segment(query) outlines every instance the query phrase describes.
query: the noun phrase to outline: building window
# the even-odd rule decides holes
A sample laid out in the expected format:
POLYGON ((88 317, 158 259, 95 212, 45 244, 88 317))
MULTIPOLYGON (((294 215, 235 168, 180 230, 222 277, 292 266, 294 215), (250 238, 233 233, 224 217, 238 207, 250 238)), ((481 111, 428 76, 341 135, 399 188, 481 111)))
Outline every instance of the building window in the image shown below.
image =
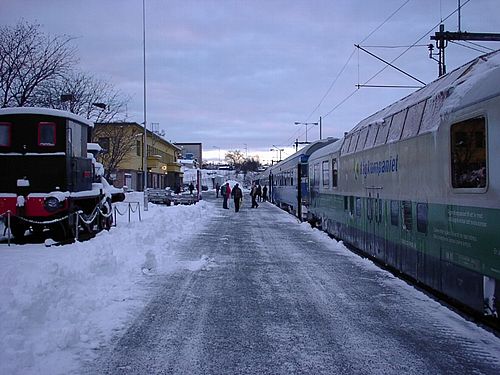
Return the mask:
POLYGON ((322 164, 322 183, 323 187, 329 187, 330 182, 329 173, 329 161, 323 161, 322 164))
POLYGON ((3 122, 5 123, 0 123, 0 147, 9 147, 11 144, 11 123, 7 123, 3 122))
POLYGON ((100 145, 103 150, 104 154, 105 153, 109 152, 110 146, 110 138, 108 137, 100 137, 98 140, 98 144, 100 145))
POLYGON ((452 184, 453 188, 486 188, 487 172, 486 154, 487 156, 486 138, 485 117, 480 117, 460 122, 451 126, 451 162, 452 184))
POLYGON ((38 125, 38 145, 41 146, 55 146, 56 142, 56 127, 55 123, 47 122, 40 122, 38 125))
POLYGON ((136 154, 137 156, 141 156, 141 151, 142 147, 141 146, 141 142, 140 140, 136 140, 136 154))

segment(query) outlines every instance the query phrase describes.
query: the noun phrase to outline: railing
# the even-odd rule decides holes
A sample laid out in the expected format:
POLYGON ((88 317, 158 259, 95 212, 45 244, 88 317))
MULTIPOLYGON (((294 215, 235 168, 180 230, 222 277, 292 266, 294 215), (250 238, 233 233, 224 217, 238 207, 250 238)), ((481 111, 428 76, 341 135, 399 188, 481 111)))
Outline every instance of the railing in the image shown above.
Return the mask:
POLYGON ((124 202, 122 203, 127 203, 127 207, 126 211, 122 213, 115 204, 113 208, 114 216, 114 225, 116 228, 117 224, 117 213, 121 216, 125 216, 128 212, 128 221, 130 224, 131 220, 131 214, 137 212, 138 214, 139 221, 142 221, 140 209, 140 204, 141 203, 133 201, 135 202, 124 202), (134 206, 135 208, 132 207, 134 206))
MULTIPOLYGON (((99 215, 103 218, 106 219, 114 214, 114 226, 116 226, 116 214, 125 215, 127 212, 121 213, 116 206, 113 206, 113 210, 106 210, 109 212, 103 212, 98 204, 89 216, 80 210, 78 211, 56 219, 48 221, 37 221, 14 215, 10 210, 0 215, 0 217, 6 217, 7 221, 4 233, 8 232, 7 238, 8 246, 10 246, 12 234, 11 229, 11 222, 13 217, 28 224, 41 225, 49 225, 68 220, 68 225, 70 221, 70 217, 74 216, 74 234, 75 232, 74 240, 78 242, 80 233, 80 224, 84 224, 90 227, 90 233, 93 230, 91 226, 93 226, 95 221, 99 215)), ((128 217, 130 223, 131 213, 138 212, 139 221, 142 221, 139 202, 128 202, 128 217), (131 207, 134 205, 135 209, 131 207)))

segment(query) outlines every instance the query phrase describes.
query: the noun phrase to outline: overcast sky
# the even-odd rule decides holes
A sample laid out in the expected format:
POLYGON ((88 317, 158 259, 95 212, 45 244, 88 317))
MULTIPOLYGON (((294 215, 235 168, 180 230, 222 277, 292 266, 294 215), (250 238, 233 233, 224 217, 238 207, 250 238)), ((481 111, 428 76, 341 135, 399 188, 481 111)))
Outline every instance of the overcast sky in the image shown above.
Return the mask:
MULTIPOLYGON (((260 153, 262 159, 276 158, 278 152, 268 152, 272 147, 290 148, 295 140, 305 141, 305 126, 296 126, 293 122, 316 122, 323 116, 323 136, 339 137, 365 117, 413 91, 409 89, 356 88, 356 84, 366 82, 384 67, 383 63, 355 48, 358 43, 390 62, 413 44, 417 44, 393 63, 425 83, 437 78, 438 64, 430 59, 427 45, 441 19, 448 17, 458 6, 458 0, 206 0, 146 0, 147 121, 160 124, 168 140, 175 142, 203 142, 204 158, 218 158, 219 151, 239 149, 250 156, 260 153)), ((46 33, 73 35, 80 59, 79 68, 111 82, 124 93, 132 97, 128 110, 128 120, 142 123, 143 116, 142 0, 0 0, 0 25, 13 25, 22 19, 41 24, 46 33)), ((461 30, 472 32, 500 32, 499 0, 462 0, 461 30)), ((482 54, 473 49, 450 43, 446 54, 448 71, 482 54)), ((372 85, 419 85, 415 81, 388 67, 370 81, 372 85)), ((458 18, 456 14, 444 21, 446 31, 458 31, 458 18)), ((308 141, 319 138, 319 126, 308 126, 308 141)), ((500 49, 500 42, 480 44, 493 49, 500 49)), ((476 50, 477 46, 460 42, 476 50)))

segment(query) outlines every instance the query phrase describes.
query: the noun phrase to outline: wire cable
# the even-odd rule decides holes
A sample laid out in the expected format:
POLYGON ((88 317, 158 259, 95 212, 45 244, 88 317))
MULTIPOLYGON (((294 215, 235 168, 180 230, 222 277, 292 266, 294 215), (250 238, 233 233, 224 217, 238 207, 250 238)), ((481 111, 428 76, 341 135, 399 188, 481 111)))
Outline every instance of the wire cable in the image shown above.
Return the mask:
MULTIPOLYGON (((448 19, 458 11, 458 7, 446 17, 443 19, 422 36, 409 47, 407 48, 400 54, 397 57, 390 61, 391 64, 397 60, 407 52, 428 35, 442 23, 448 19)), ((323 118, 325 118, 331 114, 335 110, 338 108, 354 95, 357 91, 356 89, 345 98, 324 115, 323 114, 323 118)), ((379 75, 389 67, 389 65, 386 65, 365 82, 364 81, 364 86, 371 81, 379 75)), ((467 0, 461 7, 466 5, 472 0, 467 0)))

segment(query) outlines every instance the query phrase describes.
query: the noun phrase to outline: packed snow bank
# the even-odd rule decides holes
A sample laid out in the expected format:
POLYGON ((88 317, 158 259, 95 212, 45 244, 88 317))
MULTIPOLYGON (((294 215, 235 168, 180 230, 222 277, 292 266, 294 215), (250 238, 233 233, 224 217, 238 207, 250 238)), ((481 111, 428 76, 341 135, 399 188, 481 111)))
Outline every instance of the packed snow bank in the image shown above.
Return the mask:
MULTIPOLYGON (((150 204, 148 212, 142 212, 143 221, 139 223, 136 215, 132 215, 133 222, 129 223, 127 216, 118 218, 118 227, 102 233, 90 241, 57 247, 46 247, 42 244, 32 245, 0 245, 0 374, 65 374, 77 368, 79 356, 88 357, 92 351, 103 345, 144 302, 146 283, 142 282, 153 274, 163 274, 182 269, 196 271, 205 267, 210 260, 206 257, 180 262, 176 255, 176 249, 194 233, 201 230, 210 219, 213 211, 208 203, 200 201, 197 205, 168 207, 150 204)), ((136 196, 132 200, 141 201, 142 197, 136 196)), ((122 211, 128 205, 121 203, 122 211)))

